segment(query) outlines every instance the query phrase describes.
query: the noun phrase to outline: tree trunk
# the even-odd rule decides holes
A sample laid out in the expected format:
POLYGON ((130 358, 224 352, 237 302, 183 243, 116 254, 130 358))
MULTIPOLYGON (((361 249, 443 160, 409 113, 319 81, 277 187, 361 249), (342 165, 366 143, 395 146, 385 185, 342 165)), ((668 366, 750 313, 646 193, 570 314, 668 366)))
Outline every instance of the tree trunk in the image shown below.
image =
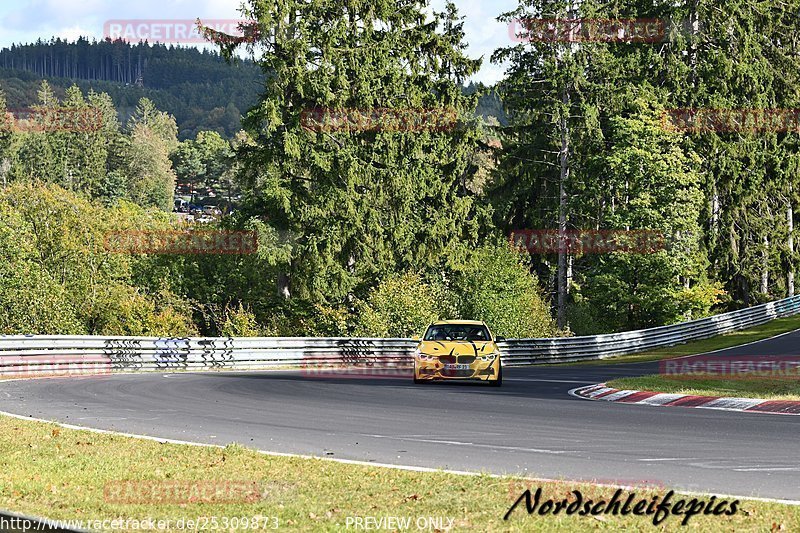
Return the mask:
POLYGON ((2 176, 2 184, 3 188, 7 188, 7 174, 10 169, 11 165, 11 161, 8 159, 2 159, 0 162, 0 176, 2 176))
POLYGON ((789 199, 786 213, 788 230, 787 245, 789 260, 787 276, 787 291, 789 297, 794 296, 794 251, 793 228, 793 208, 791 199, 789 199))
POLYGON ((569 156, 569 133, 567 117, 570 101, 570 95, 565 88, 562 93, 562 108, 560 114, 560 123, 559 127, 561 139, 560 162, 559 197, 558 234, 557 299, 557 324, 559 329, 565 328, 566 324, 567 276, 568 251, 567 246, 567 192, 566 185, 570 175, 569 156))
POLYGON ((571 281, 573 277, 573 269, 574 255, 568 255, 566 283, 566 291, 568 295, 570 293, 570 289, 571 281))
POLYGON ((719 218, 719 196, 717 188, 716 179, 712 177, 713 182, 712 183, 711 212, 710 223, 711 237, 712 241, 715 240, 718 232, 719 218))
POLYGON ((763 257, 760 292, 763 294, 767 294, 769 288, 768 284, 769 278, 769 272, 768 268, 769 264, 769 238, 765 235, 763 239, 764 248, 763 257))
POLYGON ((697 87, 697 82, 698 78, 697 74, 698 54, 698 46, 700 29, 699 16, 699 0, 694 0, 691 5, 690 20, 692 36, 692 40, 690 44, 689 55, 689 62, 690 66, 689 79, 691 87, 697 87))
POLYGON ((290 289, 289 276, 285 273, 279 273, 277 280, 277 291, 279 296, 283 298, 288 300, 291 295, 290 289))

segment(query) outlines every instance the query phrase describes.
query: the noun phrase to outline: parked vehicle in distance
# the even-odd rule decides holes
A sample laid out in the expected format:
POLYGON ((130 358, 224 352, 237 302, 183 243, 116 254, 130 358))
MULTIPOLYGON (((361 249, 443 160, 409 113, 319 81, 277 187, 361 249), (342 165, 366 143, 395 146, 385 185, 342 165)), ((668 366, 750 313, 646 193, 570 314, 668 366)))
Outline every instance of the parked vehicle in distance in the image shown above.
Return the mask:
POLYGON ((174 211, 181 213, 189 213, 189 205, 190 205, 187 201, 180 198, 175 198, 174 203, 174 211))

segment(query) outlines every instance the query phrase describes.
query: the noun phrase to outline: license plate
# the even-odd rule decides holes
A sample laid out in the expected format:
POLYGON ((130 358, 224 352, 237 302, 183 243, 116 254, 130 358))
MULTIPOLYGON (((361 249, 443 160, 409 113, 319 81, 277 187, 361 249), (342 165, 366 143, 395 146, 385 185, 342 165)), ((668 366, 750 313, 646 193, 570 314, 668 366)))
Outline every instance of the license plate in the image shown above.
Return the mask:
POLYGON ((445 363, 444 368, 450 370, 468 370, 470 369, 470 365, 466 364, 446 364, 445 363))

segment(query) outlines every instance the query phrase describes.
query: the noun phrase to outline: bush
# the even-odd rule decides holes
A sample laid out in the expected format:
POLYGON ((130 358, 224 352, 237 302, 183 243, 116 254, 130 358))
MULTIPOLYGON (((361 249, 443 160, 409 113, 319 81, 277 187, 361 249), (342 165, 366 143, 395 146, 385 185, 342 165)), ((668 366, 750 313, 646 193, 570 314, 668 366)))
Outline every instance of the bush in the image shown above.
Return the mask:
POLYGON ((226 306, 224 313, 224 318, 220 330, 221 335, 225 337, 256 337, 262 335, 262 329, 257 322, 256 318, 252 311, 248 308, 239 303, 237 307, 230 305, 226 306))
POLYGON ((346 309, 319 304, 315 304, 297 298, 277 302, 270 310, 270 314, 264 314, 262 321, 262 331, 264 336, 297 337, 333 337, 350 335, 352 327, 350 321, 352 317, 346 309))
POLYGON ((48 275, 35 267, 30 270, 14 269, 8 263, 3 265, 0 277, 0 334, 85 334, 86 330, 77 317, 66 290, 48 275))
POLYGON ((352 316, 346 308, 338 307, 331 307, 320 304, 315 305, 315 318, 307 334, 311 336, 330 337, 342 337, 349 336, 353 331, 352 316))
MULTIPOLYGON (((688 289, 683 287, 678 276, 679 270, 675 267, 673 253, 665 251, 644 255, 614 253, 603 259, 603 272, 587 277, 574 297, 590 308, 590 314, 602 319, 601 332, 609 332, 644 329, 709 316, 715 306, 725 302, 726 294, 721 284, 702 280, 688 289)), ((581 328, 572 326, 577 331, 581 328)))
POLYGON ((445 281, 427 281, 419 274, 411 272, 386 278, 370 292, 366 300, 357 303, 355 335, 382 337, 407 337, 420 334, 429 323, 442 319, 468 319, 485 321, 496 335, 508 337, 550 337, 560 334, 542 297, 535 278, 529 272, 522 255, 505 244, 485 246, 475 250, 455 274, 454 280, 450 285, 445 281))
POLYGON ((403 338, 421 334, 431 322, 439 319, 448 309, 449 296, 444 288, 438 284, 427 283, 418 273, 410 273, 388 277, 370 292, 366 300, 358 303, 355 330, 356 336, 403 338))
POLYGON ((473 253, 456 278, 455 288, 459 298, 459 307, 461 318, 485 321, 496 335, 511 338, 550 337, 558 335, 558 330, 550 314, 549 309, 542 296, 535 277, 530 273, 522 254, 504 243, 484 246, 473 253))
POLYGON ((4 333, 183 336, 196 333, 188 302, 167 290, 149 292, 133 283, 134 264, 146 265, 151 258, 109 252, 103 246, 108 232, 126 229, 165 229, 170 227, 165 214, 145 210, 124 201, 109 209, 57 186, 38 183, 14 183, 0 191, 0 252, 4 259, 0 267, 0 304, 5 314, 0 320, 0 330, 4 333))
POLYGON ((577 294, 575 295, 576 301, 569 304, 566 312, 568 327, 573 334, 578 336, 603 334, 613 330, 615 324, 609 324, 600 310, 591 305, 577 294))

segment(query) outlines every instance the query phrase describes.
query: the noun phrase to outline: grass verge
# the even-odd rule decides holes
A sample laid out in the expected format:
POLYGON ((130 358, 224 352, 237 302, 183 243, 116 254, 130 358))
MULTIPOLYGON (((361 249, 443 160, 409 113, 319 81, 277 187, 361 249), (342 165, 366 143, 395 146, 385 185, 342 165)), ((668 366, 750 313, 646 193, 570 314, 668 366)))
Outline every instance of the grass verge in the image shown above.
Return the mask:
MULTIPOLYGON (((573 490, 581 490, 584 498, 611 499, 615 489, 571 482, 541 482, 486 476, 463 476, 441 472, 415 472, 340 463, 318 459, 268 456, 234 445, 223 449, 170 444, 62 428, 55 425, 0 416, 0 508, 56 519, 111 520, 172 520, 170 529, 178 530, 178 519, 205 519, 210 529, 211 519, 216 520, 218 532, 277 528, 294 531, 336 531, 348 528, 348 517, 409 518, 415 531, 417 519, 440 518, 438 531, 536 531, 615 530, 652 531, 652 516, 576 516, 527 514, 523 502, 506 522, 502 518, 525 487, 542 488, 544 499, 562 500, 573 490), (165 487, 189 483, 202 486, 234 482, 257 482, 257 500, 222 503, 179 503, 165 487), (260 528, 232 527, 234 517, 245 517, 260 528), (119 503, 121 496, 138 502, 119 503), (120 489, 135 483, 139 490, 120 489)), ((732 516, 696 515, 689 520, 689 530, 698 531, 800 530, 800 507, 749 500, 740 502, 738 512, 732 516)), ((630 491, 645 500, 667 492, 662 488, 641 488, 623 492, 624 499, 630 491)), ((669 516, 660 526, 669 529, 680 529, 681 516, 669 516)), ((128 522, 129 531, 140 527, 139 523, 128 522)), ((677 500, 692 497, 676 495, 677 500)), ((117 524, 115 530, 126 529, 117 524)))
POLYGON ((773 320, 759 326, 710 338, 643 352, 597 360, 573 363, 566 363, 574 365, 604 365, 622 363, 634 363, 655 361, 688 355, 699 354, 732 347, 769 338, 784 333, 800 329, 800 315, 773 320))
POLYGON ((712 378, 702 378, 672 377, 660 375, 648 375, 646 376, 616 379, 608 382, 608 386, 619 389, 638 390, 705 396, 716 396, 750 398, 773 400, 800 400, 800 380, 796 377, 770 377, 769 379, 762 377, 726 379, 712 378))

